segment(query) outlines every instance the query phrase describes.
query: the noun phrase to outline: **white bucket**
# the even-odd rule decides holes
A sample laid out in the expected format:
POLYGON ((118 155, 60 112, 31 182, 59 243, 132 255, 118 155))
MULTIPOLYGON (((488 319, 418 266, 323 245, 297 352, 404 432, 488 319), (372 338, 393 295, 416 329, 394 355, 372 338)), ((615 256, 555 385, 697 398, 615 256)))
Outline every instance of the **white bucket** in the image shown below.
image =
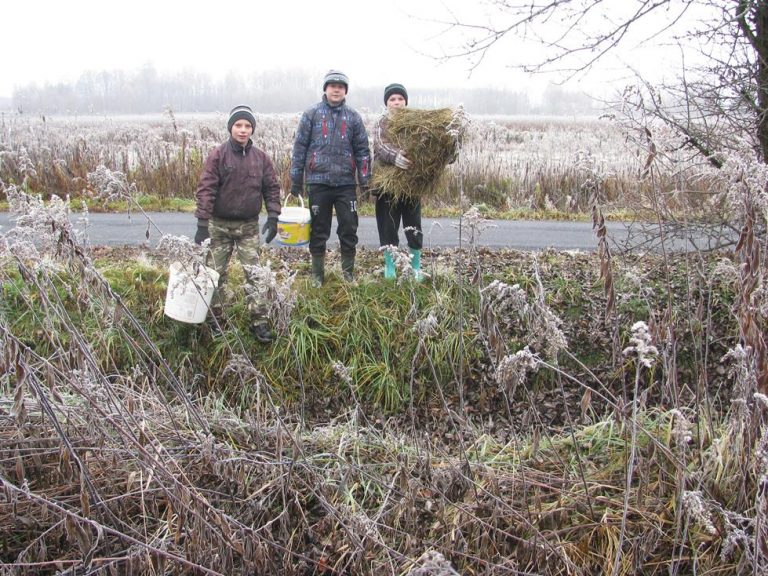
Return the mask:
POLYGON ((278 220, 277 233, 276 238, 279 244, 286 246, 302 246, 309 243, 311 215, 310 210, 304 207, 304 202, 301 196, 299 196, 301 207, 288 207, 284 204, 278 220))
POLYGON ((196 324, 202 323, 205 319, 215 290, 219 280, 219 274, 213 269, 200 265, 196 266, 192 265, 183 266, 178 262, 172 262, 169 271, 169 278, 164 309, 165 315, 175 320, 187 323, 196 324))

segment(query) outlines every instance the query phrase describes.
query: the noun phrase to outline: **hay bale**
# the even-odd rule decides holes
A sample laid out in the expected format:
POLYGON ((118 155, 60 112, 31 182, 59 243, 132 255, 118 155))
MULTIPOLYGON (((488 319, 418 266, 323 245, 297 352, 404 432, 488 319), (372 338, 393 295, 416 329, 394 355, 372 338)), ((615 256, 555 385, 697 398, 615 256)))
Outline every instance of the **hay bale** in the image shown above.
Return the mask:
POLYGON ((429 110, 402 108, 391 112, 388 127, 389 140, 393 147, 403 150, 411 163, 409 170, 402 170, 392 165, 377 164, 372 177, 371 186, 391 195, 395 198, 419 198, 436 195, 445 189, 447 178, 446 166, 454 159, 465 129, 464 110, 460 107, 455 111, 448 108, 429 110))

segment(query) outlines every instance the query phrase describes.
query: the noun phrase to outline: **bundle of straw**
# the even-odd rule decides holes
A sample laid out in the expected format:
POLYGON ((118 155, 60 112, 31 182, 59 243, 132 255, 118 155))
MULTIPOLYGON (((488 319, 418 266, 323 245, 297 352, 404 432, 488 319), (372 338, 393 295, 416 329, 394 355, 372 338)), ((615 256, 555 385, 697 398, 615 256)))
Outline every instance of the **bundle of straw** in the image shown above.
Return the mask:
POLYGON ((459 107, 456 111, 448 108, 429 110, 402 108, 391 112, 388 125, 388 134, 391 145, 405 152, 405 156, 412 162, 409 170, 402 170, 392 165, 376 164, 371 181, 371 186, 398 199, 403 198, 419 198, 437 194, 444 189, 447 176, 446 166, 455 159, 458 146, 465 129, 463 109, 459 107))

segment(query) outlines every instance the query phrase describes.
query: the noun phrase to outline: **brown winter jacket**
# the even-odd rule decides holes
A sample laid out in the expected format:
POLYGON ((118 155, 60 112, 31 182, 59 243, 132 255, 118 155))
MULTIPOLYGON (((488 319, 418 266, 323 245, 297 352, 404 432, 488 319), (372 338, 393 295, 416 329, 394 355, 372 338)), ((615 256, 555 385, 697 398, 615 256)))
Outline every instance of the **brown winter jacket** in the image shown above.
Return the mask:
POLYGON ((246 220, 258 218, 264 198, 268 217, 278 217, 281 211, 280 190, 273 165, 266 153, 252 145, 250 139, 245 147, 230 139, 212 151, 206 160, 196 193, 197 207, 195 215, 198 219, 208 219, 212 217, 234 220, 246 220))

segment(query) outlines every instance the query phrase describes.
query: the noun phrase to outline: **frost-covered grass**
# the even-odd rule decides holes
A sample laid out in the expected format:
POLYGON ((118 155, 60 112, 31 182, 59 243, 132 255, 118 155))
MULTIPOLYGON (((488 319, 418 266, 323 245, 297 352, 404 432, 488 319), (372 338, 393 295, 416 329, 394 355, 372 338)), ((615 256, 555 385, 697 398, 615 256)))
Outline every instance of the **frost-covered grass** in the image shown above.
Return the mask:
MULTIPOLYGON (((165 237, 156 251, 94 249, 81 243, 67 216, 68 204, 57 199, 47 203, 9 187, 16 226, 0 236, 0 507, 1 561, 15 573, 97 572, 146 574, 508 574, 761 573, 764 569, 767 400, 761 393, 744 326, 757 326, 765 317, 765 288, 737 253, 612 257, 605 272, 605 254, 493 252, 474 250, 424 251, 425 282, 383 281, 380 252, 359 251, 357 282, 342 282, 336 253, 329 255, 328 283, 318 290, 310 285, 304 251, 282 251, 259 268, 278 336, 270 347, 256 343, 248 332, 242 270, 235 269, 224 332, 175 322, 161 314, 170 259, 199 260, 202 250, 184 238, 165 237), (746 294, 750 308, 737 307, 746 294)), ((127 183, 103 170, 91 180, 120 195, 127 183)), ((475 209, 464 214, 465 225, 481 235, 486 224, 475 209)))
MULTIPOLYGON (((457 163, 449 167, 446 191, 429 201, 426 210, 463 211, 467 206, 459 207, 459 197, 494 212, 544 211, 569 214, 589 213, 590 188, 584 186, 587 179, 598 175, 604 209, 619 212, 642 206, 651 189, 663 194, 675 194, 677 210, 697 208, 712 186, 711 178, 690 177, 683 171, 660 172, 656 182, 640 179, 647 153, 626 140, 618 128, 607 120, 581 118, 569 119, 542 117, 474 117, 470 117, 470 127, 457 163)), ((193 199, 202 164, 209 151, 226 138, 225 114, 179 115, 167 114, 163 116, 89 117, 48 117, 4 116, 0 124, 0 179, 7 184, 24 185, 29 192, 89 199, 92 207, 104 200, 88 183, 88 175, 102 166, 123 173, 138 194, 163 199, 193 199)), ((289 185, 288 174, 293 135, 299 118, 296 114, 259 115, 253 141, 271 156, 285 191, 289 185)), ((366 124, 372 129, 376 116, 366 116, 366 124)))

